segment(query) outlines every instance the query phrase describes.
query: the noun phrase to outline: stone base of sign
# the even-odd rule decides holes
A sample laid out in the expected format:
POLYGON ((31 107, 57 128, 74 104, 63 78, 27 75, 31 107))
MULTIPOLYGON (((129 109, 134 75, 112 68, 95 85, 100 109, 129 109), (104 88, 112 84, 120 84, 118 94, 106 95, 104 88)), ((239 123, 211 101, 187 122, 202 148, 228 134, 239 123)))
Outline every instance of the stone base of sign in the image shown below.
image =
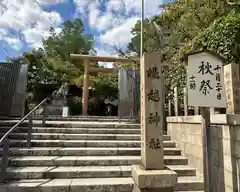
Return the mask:
POLYGON ((174 188, 172 187, 171 187, 165 188, 167 187, 163 188, 145 188, 141 189, 139 188, 135 185, 134 184, 133 192, 174 192, 174 188))
POLYGON ((176 185, 177 181, 177 173, 171 170, 163 169, 165 170, 144 170, 141 166, 137 165, 133 165, 132 168, 132 176, 134 181, 134 185, 133 192, 173 192, 174 190, 174 186, 176 185))

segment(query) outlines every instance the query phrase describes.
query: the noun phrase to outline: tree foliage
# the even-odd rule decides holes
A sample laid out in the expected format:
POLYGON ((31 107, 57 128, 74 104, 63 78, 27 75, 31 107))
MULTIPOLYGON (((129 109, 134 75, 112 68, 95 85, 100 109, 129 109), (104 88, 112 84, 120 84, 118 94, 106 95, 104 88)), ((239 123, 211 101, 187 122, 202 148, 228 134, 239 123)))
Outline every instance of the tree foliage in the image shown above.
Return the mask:
POLYGON ((67 81, 71 83, 75 83, 76 85, 81 86, 80 82, 81 82, 82 75, 83 69, 83 65, 79 64, 77 66, 71 62, 70 53, 81 54, 88 54, 92 50, 93 42, 93 37, 85 34, 82 21, 79 19, 71 21, 66 21, 63 25, 63 27, 60 33, 56 33, 55 29, 53 28, 50 29, 51 35, 50 37, 43 41, 43 49, 47 60, 52 69, 61 77, 62 81, 67 81))
MULTIPOLYGON (((75 85, 81 88, 83 84, 83 63, 74 64, 71 60, 70 55, 71 53, 80 54, 96 54, 96 52, 93 48, 93 37, 85 33, 83 23, 80 19, 69 21, 64 23, 60 32, 57 31, 53 28, 50 29, 50 36, 46 39, 43 40, 43 47, 38 49, 34 49, 28 52, 23 53, 19 58, 11 58, 8 60, 16 61, 28 64, 28 85, 27 89, 28 95, 27 102, 33 104, 31 103, 38 102, 34 100, 34 91, 39 84, 53 84, 57 85, 56 89, 65 82, 67 82, 72 85, 75 85)), ((104 98, 117 99, 117 78, 116 74, 90 74, 90 85, 95 91, 93 98, 90 98, 92 104, 96 108, 99 101, 103 102, 104 98)), ((79 104, 82 98, 74 98, 70 103, 74 112, 79 114, 81 106, 79 104)), ((90 65, 96 67, 100 67, 97 62, 91 62, 90 65)))
MULTIPOLYGON (((163 5, 159 7, 162 10, 161 14, 152 17, 144 22, 144 50, 147 52, 155 51, 161 54, 163 59, 164 65, 165 87, 167 92, 169 92, 176 86, 180 87, 181 92, 180 93, 182 96, 182 90, 186 83, 186 64, 182 59, 184 54, 204 49, 208 49, 216 52, 227 59, 230 62, 239 62, 239 34, 240 30, 239 26, 240 18, 234 7, 228 4, 225 0, 213 1, 209 5, 207 0, 177 0, 177 1, 163 5)), ((133 37, 128 46, 128 52, 134 51, 139 53, 140 41, 140 22, 137 22, 135 26, 132 30, 133 37)))

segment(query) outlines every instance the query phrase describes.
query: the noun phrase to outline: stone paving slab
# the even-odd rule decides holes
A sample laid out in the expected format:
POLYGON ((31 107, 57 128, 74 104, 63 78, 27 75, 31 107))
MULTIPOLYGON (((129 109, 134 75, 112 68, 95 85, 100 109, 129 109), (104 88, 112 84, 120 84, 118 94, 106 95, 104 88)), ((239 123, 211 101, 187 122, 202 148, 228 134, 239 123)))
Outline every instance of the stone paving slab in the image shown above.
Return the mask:
MULTIPOLYGON (((77 134, 56 133, 32 133, 32 139, 36 140, 39 139, 49 139, 53 140, 56 139, 75 140, 82 140, 80 139, 89 140, 140 140, 140 134, 81 134, 75 133, 77 134)), ((9 137, 10 139, 27 138, 27 133, 13 133, 9 135, 9 137)), ((166 136, 168 135, 164 136, 164 140, 170 140, 170 136, 166 136)), ((4 133, 0 133, 0 138, 3 134, 4 136, 4 133)))
POLYGON ((9 179, 39 179, 44 178, 48 179, 63 178, 94 178, 113 177, 122 177, 124 171, 128 171, 128 175, 127 173, 126 176, 130 176, 131 174, 131 168, 130 166, 121 168, 123 166, 60 166, 58 167, 55 166, 51 167, 18 167, 20 168, 13 167, 9 167, 7 170, 7 174, 9 179))
MULTIPOLYGON (((126 156, 129 155, 133 156, 140 155, 141 148, 133 147, 135 148, 127 147, 106 147, 108 148, 100 147, 42 147, 22 148, 17 148, 13 147, 15 148, 10 148, 9 153, 10 156, 24 156, 22 155, 29 156, 71 156, 75 155, 80 156, 84 156, 88 155, 90 156, 107 155, 114 156, 118 155, 122 155, 126 156)), ((181 155, 181 150, 178 148, 164 148, 164 155, 181 155)), ((2 147, 0 150, 0 154, 2 154, 2 147)))
POLYGON ((90 178, 86 179, 59 179, 47 180, 49 179, 41 180, 21 180, 16 182, 12 182, 7 185, 0 186, 0 191, 3 192, 26 192, 26 190, 33 192, 101 192, 99 191, 105 192, 109 191, 110 192, 129 192, 132 190, 133 180, 130 178, 90 178), (12 189, 16 189, 17 190, 12 190, 12 189))
MULTIPOLYGON (((31 146, 34 147, 140 147, 141 145, 141 141, 121 140, 97 140, 99 141, 93 140, 31 140, 31 146)), ((25 147, 27 142, 26 140, 10 140, 10 147, 25 147)), ((167 148, 175 147, 177 147, 176 146, 175 142, 169 141, 164 141, 163 144, 164 147, 169 147, 167 148)))
MULTIPOLYGON (((124 178, 94 178, 72 179, 43 179, 23 180, 15 181, 4 185, 0 185, 0 192, 25 192, 28 190, 32 192, 98 192, 102 191, 104 192, 108 191, 113 192, 131 192, 133 185, 133 181, 131 177, 124 178)), ((175 191, 184 192, 188 191, 191 192, 203 192, 203 186, 200 186, 199 181, 195 181, 190 179, 190 177, 181 177, 178 179, 178 183, 176 187, 175 186, 175 191), (184 186, 190 187, 186 190, 184 186)))
MULTIPOLYGON (((83 134, 81 133, 88 134, 120 134, 118 133, 125 134, 140 134, 140 129, 136 129, 130 128, 131 129, 126 129, 120 128, 122 129, 114 128, 60 128, 42 127, 33 127, 33 132, 40 133, 66 133, 83 134)), ((15 132, 26 132, 28 128, 18 127, 15 132)), ((0 127, 0 132, 2 132, 4 133, 9 130, 9 127, 0 127)))
MULTIPOLYGON (((63 140, 61 139, 68 140, 136 140, 140 141, 140 134, 101 134, 103 133, 95 134, 86 133, 84 134, 75 133, 70 134, 64 133, 48 133, 45 132, 41 133, 32 133, 32 139, 35 140, 49 139, 53 140, 58 139, 63 140)), ((10 139, 17 139, 21 138, 22 139, 26 139, 27 137, 27 133, 20 132, 22 133, 11 133, 9 136, 10 139)), ((164 135, 163 137, 164 141, 171 141, 171 139, 169 135, 164 135)), ((0 137, 4 135, 4 133, 0 133, 0 137)))
MULTIPOLYGON (((42 167, 37 166, 23 167, 9 167, 7 170, 9 180, 10 179, 30 179, 53 178, 93 178, 98 177, 96 178, 109 177, 130 177, 131 175, 131 165, 127 165, 113 166, 107 165, 109 166, 53 166, 45 167, 47 166, 42 167)), ((182 165, 182 166, 181 170, 178 165, 170 165, 172 166, 167 166, 169 167, 178 174, 179 177, 184 176, 196 176, 196 171, 189 166, 187 165, 182 165)))
POLYGON ((188 165, 166 165, 166 167, 174 171, 179 175, 177 176, 196 176, 196 169, 188 165))
MULTIPOLYGON (((140 163, 140 156, 24 156, 22 157, 10 157, 9 160, 9 165, 12 166, 94 166, 115 165, 129 165, 136 164, 140 163)), ((164 163, 167 165, 186 165, 188 162, 187 158, 183 156, 164 156, 164 163)), ((1 158, 0 161, 1 163, 1 158)))
POLYGON ((184 190, 189 191, 189 190, 196 191, 200 191, 204 189, 204 181, 199 179, 196 175, 195 177, 189 176, 185 176, 187 177, 178 177, 178 183, 176 187, 175 186, 175 190, 180 191, 186 191, 184 190))
MULTIPOLYGON (((46 125, 55 125, 70 126, 77 127, 75 126, 88 127, 140 127, 140 124, 138 123, 120 122, 113 122, 89 121, 63 121, 53 120, 51 121, 47 120, 46 123, 46 125)), ((18 120, 2 120, 1 123, 1 125, 5 125, 17 123, 20 121, 18 120)), ((41 125, 42 123, 42 121, 40 120, 33 120, 33 124, 41 125)), ((28 123, 28 120, 26 120, 22 123, 28 123)))

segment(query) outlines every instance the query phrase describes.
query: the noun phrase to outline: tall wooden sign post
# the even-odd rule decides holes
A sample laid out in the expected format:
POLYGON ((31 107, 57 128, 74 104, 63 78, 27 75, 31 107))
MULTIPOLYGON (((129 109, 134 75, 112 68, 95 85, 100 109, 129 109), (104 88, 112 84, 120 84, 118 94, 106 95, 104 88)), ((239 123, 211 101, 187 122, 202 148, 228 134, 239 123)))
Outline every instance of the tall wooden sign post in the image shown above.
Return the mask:
POLYGON ((188 100, 188 106, 201 107, 202 122, 203 128, 203 137, 204 149, 203 153, 204 157, 204 174, 205 192, 211 192, 214 185, 211 181, 212 176, 211 173, 211 140, 210 136, 211 132, 210 125, 210 108, 226 108, 226 99, 224 86, 223 65, 223 58, 210 51, 203 51, 199 52, 193 53, 187 55, 187 78, 188 100))
POLYGON ((161 58, 157 54, 153 53, 151 54, 145 54, 141 59, 140 70, 141 86, 141 165, 136 165, 132 166, 132 176, 135 183, 134 187, 133 192, 156 192, 160 190, 163 192, 173 192, 173 188, 177 181, 177 174, 173 171, 164 169, 164 155, 163 142, 164 110, 163 106, 164 98, 164 93, 163 78, 161 72, 161 58))
POLYGON ((239 64, 234 63, 230 63, 230 64, 224 66, 224 77, 226 94, 227 106, 227 111, 226 109, 227 114, 240 114, 240 87, 239 68, 239 64))

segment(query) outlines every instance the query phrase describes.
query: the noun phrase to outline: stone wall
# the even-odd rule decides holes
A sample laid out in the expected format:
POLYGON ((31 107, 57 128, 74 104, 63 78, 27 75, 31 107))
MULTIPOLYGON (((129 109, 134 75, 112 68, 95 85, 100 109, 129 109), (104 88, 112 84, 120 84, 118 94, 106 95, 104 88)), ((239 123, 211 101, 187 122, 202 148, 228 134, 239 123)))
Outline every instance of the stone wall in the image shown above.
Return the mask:
MULTIPOLYGON (((211 160, 210 165, 212 173, 212 181, 213 191, 220 192, 227 192, 240 191, 240 122, 240 115, 224 115, 211 115, 211 131, 210 135, 211 139, 210 147, 211 153, 211 160)), ((185 117, 167 117, 167 123, 168 133, 177 144, 179 148, 181 148, 183 153, 189 160, 189 164, 195 167, 198 171, 198 174, 201 178, 203 175, 203 140, 202 135, 203 131, 201 121, 201 116, 189 116, 185 117)))
POLYGON ((167 120, 167 124, 168 134, 171 136, 172 140, 176 142, 178 147, 181 148, 183 154, 189 159, 189 163, 195 167, 201 176, 203 172, 203 164, 202 143, 202 133, 201 116, 194 116, 182 117, 178 116, 180 117, 168 117, 167 120))

